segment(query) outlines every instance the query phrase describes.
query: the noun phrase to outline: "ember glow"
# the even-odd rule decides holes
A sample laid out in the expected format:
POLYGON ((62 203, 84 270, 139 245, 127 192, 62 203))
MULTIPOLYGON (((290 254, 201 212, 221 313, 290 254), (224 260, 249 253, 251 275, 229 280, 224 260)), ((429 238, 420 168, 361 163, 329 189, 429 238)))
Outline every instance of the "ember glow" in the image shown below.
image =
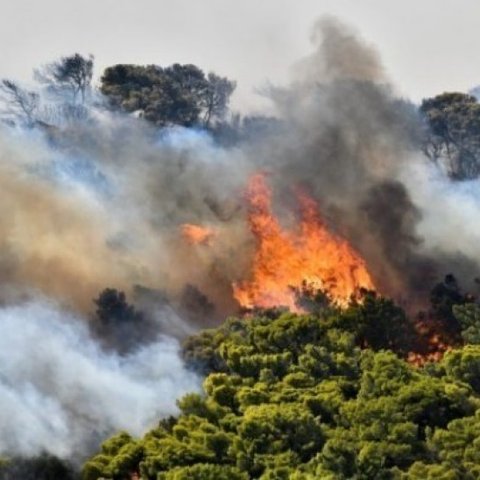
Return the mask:
POLYGON ((438 322, 432 323, 433 318, 429 321, 422 318, 417 320, 415 324, 416 331, 418 332, 420 342, 419 343, 420 348, 415 352, 410 352, 407 359, 409 363, 420 367, 429 362, 437 362, 441 360, 445 353, 454 348, 461 346, 461 341, 443 328, 438 322))
POLYGON ((215 234, 213 230, 207 227, 199 225, 193 224, 183 224, 181 227, 181 232, 184 239, 189 243, 193 245, 208 245, 212 239, 215 234))
POLYGON ((364 261, 347 241, 328 231, 320 216, 316 202, 304 192, 297 192, 297 199, 300 209, 300 220, 297 227, 290 231, 283 229, 278 220, 272 213, 271 203, 271 190, 267 183, 263 174, 255 174, 250 180, 246 194, 248 205, 248 218, 250 229, 255 238, 256 244, 250 279, 234 285, 234 297, 244 308, 286 306, 293 311, 298 311, 295 290, 306 284, 327 291, 333 300, 340 305, 346 305, 352 296, 356 296, 361 288, 376 289, 364 261))

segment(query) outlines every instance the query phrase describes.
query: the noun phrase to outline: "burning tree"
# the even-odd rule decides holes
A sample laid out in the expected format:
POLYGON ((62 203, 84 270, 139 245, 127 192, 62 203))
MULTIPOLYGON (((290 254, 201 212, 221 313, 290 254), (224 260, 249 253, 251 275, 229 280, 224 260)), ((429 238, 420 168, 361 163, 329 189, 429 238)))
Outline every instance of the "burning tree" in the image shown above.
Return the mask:
POLYGON ((345 240, 330 232, 321 218, 315 201, 304 192, 297 192, 297 199, 300 206, 301 216, 299 228, 295 231, 284 231, 272 213, 271 206, 271 190, 267 184, 263 174, 257 174, 251 178, 246 194, 248 205, 248 218, 250 229, 255 239, 256 249, 253 260, 251 279, 234 285, 234 296, 243 307, 251 308, 256 306, 265 307, 287 306, 293 311, 298 310, 294 291, 305 283, 327 292, 333 302, 345 305, 363 289, 371 290, 375 288, 370 274, 363 259, 345 240))

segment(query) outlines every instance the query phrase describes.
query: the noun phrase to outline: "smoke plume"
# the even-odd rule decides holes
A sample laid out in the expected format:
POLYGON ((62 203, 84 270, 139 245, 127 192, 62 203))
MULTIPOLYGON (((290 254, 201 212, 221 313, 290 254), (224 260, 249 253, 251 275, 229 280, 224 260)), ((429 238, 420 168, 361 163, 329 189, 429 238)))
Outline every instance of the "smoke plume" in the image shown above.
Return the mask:
POLYGON ((78 457, 87 453, 108 435, 120 429, 139 435, 162 417, 176 413, 176 398, 200 386, 197 377, 185 370, 178 353, 178 343, 171 338, 164 337, 126 357, 104 353, 89 335, 85 321, 45 300, 37 300, 15 306, 3 307, 0 312, 0 402, 2 434, 0 441, 0 452, 24 455, 34 455, 44 450, 63 458, 78 457))
MULTIPOLYGON (((177 342, 165 334, 180 338, 200 327, 215 325, 226 315, 238 312, 232 285, 249 279, 254 241, 246 222, 245 187, 252 173, 264 171, 274 193, 273 210, 287 228, 297 218, 294 190, 300 187, 316 200, 329 230, 347 239, 365 260, 374 282, 383 294, 415 304, 436 279, 451 271, 472 280, 478 268, 478 228, 472 220, 479 207, 477 182, 453 184, 421 155, 417 142, 420 125, 415 106, 397 97, 374 50, 336 19, 324 18, 316 24, 312 38, 316 51, 295 65, 293 81, 287 86, 269 88, 268 95, 277 117, 246 121, 233 134, 234 140, 195 129, 167 128, 159 131, 139 119, 91 106, 89 118, 72 125, 27 130, 0 128, 0 404, 2 432, 0 452, 32 454, 44 449, 64 457, 84 450, 116 428, 138 433, 161 416, 175 412, 175 399, 184 392, 198 387, 198 380, 184 369, 177 353, 177 342), (106 287, 122 290, 154 319, 155 336, 150 329, 121 355, 113 349, 102 349, 90 335, 92 300, 106 287), (208 231, 208 241, 194 242, 184 236, 186 231, 200 231, 208 231)), ((109 334, 110 345, 122 344, 120 337, 130 335, 127 330, 109 334)))

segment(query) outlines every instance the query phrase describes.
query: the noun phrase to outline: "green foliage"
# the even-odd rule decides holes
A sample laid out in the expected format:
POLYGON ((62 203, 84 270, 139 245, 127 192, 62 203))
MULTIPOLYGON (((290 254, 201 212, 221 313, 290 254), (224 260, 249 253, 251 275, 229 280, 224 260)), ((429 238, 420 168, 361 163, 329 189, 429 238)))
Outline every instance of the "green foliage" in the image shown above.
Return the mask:
POLYGON ((475 178, 480 174, 480 105, 476 101, 475 97, 461 93, 444 93, 435 97, 423 100, 420 111, 425 121, 427 129, 423 144, 424 151, 433 161, 443 163, 448 173, 452 178, 460 180, 475 178))
POLYGON ((159 480, 248 480, 248 476, 244 473, 240 472, 237 468, 228 466, 223 466, 211 464, 198 464, 190 467, 183 467, 175 468, 168 472, 159 474, 157 478, 159 480))
POLYGON ((206 74, 199 68, 194 65, 185 65, 175 64, 165 68, 154 65, 147 66, 129 65, 116 65, 106 69, 101 79, 101 91, 108 99, 111 106, 127 112, 140 112, 142 117, 148 121, 160 126, 171 125, 193 126, 198 125, 209 127, 213 120, 221 120, 225 115, 230 97, 235 88, 236 83, 212 73, 206 74))
MULTIPOLYGON (((192 393, 179 400, 180 415, 175 419, 164 420, 140 440, 121 434, 104 443, 101 451, 84 466, 84 480, 129 478, 132 472, 138 472, 143 480, 174 479, 259 479, 263 480, 368 479, 480 478, 480 346, 468 345, 448 352, 440 363, 419 368, 405 362, 407 350, 400 342, 411 338, 412 327, 402 310, 386 299, 368 293, 362 304, 353 304, 345 310, 329 307, 318 309, 315 314, 302 315, 280 312, 229 320, 218 328, 202 332, 186 341, 183 351, 188 364, 206 373, 202 394, 192 393)), ((477 306, 452 307, 467 331, 476 323, 477 306)))
POLYGON ((455 317, 461 325, 462 332, 461 334, 464 341, 469 344, 480 344, 480 307, 476 304, 465 304, 463 305, 455 305, 453 308, 453 313, 455 317))
POLYGON ((394 304, 392 300, 376 296, 375 292, 367 292, 360 305, 353 305, 339 317, 342 326, 344 325, 355 334, 357 343, 363 346, 368 346, 375 350, 385 348, 390 349, 404 356, 412 349, 416 333, 413 326, 403 310, 394 304))
POLYGON ((120 479, 127 475, 136 471, 143 455, 144 447, 125 432, 121 432, 103 443, 101 447, 101 453, 91 460, 86 463, 83 470, 83 480, 94 480, 102 477, 106 477, 114 479, 120 479))
POLYGON ((446 354, 441 364, 445 370, 446 374, 452 378, 464 382, 470 386, 476 393, 480 394, 480 345, 466 345, 465 347, 448 352, 446 354))

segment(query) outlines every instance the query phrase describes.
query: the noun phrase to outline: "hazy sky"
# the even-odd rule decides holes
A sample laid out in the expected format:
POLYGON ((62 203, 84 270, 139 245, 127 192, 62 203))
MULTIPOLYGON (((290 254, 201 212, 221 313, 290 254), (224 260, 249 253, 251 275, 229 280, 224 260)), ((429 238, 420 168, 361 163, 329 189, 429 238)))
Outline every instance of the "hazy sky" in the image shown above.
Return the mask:
POLYGON ((480 83, 480 0, 168 0, 3 0, 0 18, 0 76, 29 81, 33 67, 74 51, 95 54, 98 75, 105 66, 117 63, 159 64, 166 65, 175 62, 197 64, 205 70, 212 70, 237 80, 239 84, 236 105, 243 109, 256 105, 255 86, 262 86, 266 81, 281 82, 288 78, 290 65, 311 50, 309 36, 315 19, 324 14, 333 14, 354 28, 379 51, 388 74, 400 93, 415 100, 447 90, 467 90, 480 83))

